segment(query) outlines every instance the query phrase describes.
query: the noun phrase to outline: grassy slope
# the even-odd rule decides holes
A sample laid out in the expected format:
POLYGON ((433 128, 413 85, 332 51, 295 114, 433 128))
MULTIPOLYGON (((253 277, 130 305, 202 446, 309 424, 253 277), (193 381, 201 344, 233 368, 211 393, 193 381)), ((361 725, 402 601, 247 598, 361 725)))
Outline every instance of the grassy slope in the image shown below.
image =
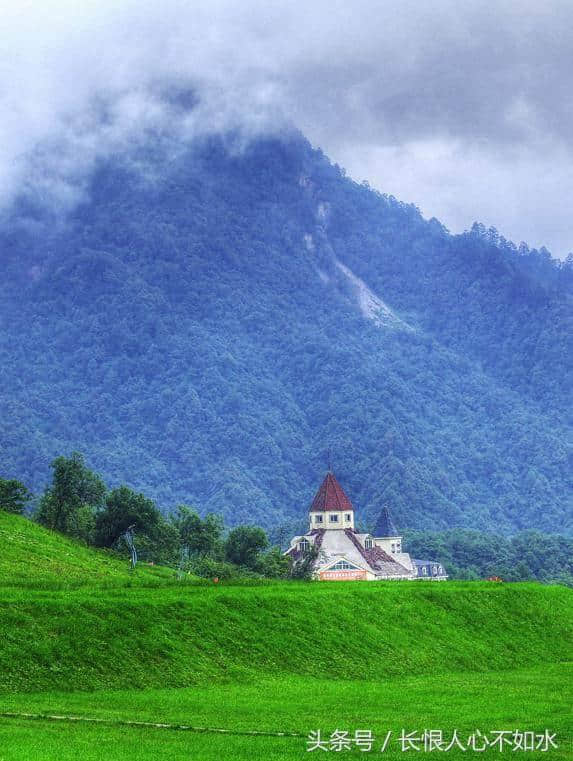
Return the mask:
MULTIPOLYGON (((1 761, 65 761, 80 757, 86 761, 143 761, 160 758, 170 761, 240 761, 307 758, 305 737, 312 730, 371 728, 379 739, 388 730, 442 728, 446 734, 456 728, 466 736, 476 729, 556 730, 561 748, 543 755, 556 761, 573 758, 570 718, 573 648, 573 590, 532 584, 445 583, 276 584, 250 587, 178 586, 143 567, 131 576, 121 561, 83 547, 13 516, 0 515, 0 535, 5 549, 0 561, 0 712, 67 714, 111 720, 147 720, 226 728, 231 734, 202 733, 59 721, 0 718, 1 761), (296 732, 300 737, 253 737, 236 733, 251 730, 296 732)), ((395 746, 385 756, 395 758, 403 756, 395 746)), ((447 757, 454 759, 468 756, 454 749, 447 757)), ((499 757, 492 749, 481 756, 499 757)))
POLYGON ((128 582, 153 584, 158 579, 173 575, 168 570, 139 565, 134 575, 130 573, 128 562, 104 552, 91 549, 63 536, 48 530, 22 517, 0 511, 0 586, 9 585, 37 587, 56 587, 80 585, 121 585, 128 582))
POLYGON ((233 682, 290 674, 343 679, 361 678, 378 679, 400 674, 430 674, 449 670, 478 671, 514 668, 573 659, 573 589, 528 584, 456 583, 436 584, 419 582, 304 585, 286 582, 262 587, 186 587, 182 588, 51 591, 5 590, 0 595, 0 690, 88 689, 195 685, 213 678, 233 682))
POLYGON ((81 716, 117 721, 124 719, 175 724, 192 724, 198 727, 224 727, 238 731, 289 732, 306 736, 311 718, 315 726, 330 732, 344 719, 347 728, 364 724, 380 730, 387 724, 418 727, 422 705, 429 725, 452 729, 454 720, 470 728, 485 711, 496 726, 519 725, 524 719, 516 708, 535 704, 562 727, 569 715, 573 685, 573 662, 506 672, 470 673, 457 672, 430 676, 400 677, 378 681, 337 681, 290 676, 273 679, 268 678, 253 684, 213 684, 205 686, 175 689, 102 691, 97 692, 8 694, 0 695, 0 711, 81 716), (233 713, 229 716, 228 706, 233 705, 233 713))

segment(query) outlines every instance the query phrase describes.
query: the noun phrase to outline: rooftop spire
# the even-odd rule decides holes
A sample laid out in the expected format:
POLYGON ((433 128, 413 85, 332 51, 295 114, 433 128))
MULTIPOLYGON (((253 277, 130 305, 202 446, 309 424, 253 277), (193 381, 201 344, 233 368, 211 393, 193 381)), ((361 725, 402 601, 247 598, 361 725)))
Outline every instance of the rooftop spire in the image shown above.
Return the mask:
POLYGON ((384 505, 376 523, 373 533, 375 537, 395 537, 400 535, 390 515, 387 505, 384 505))
POLYGON ((350 511, 354 509, 351 502, 340 485, 333 473, 329 471, 326 475, 314 499, 310 509, 311 512, 335 511, 350 511))

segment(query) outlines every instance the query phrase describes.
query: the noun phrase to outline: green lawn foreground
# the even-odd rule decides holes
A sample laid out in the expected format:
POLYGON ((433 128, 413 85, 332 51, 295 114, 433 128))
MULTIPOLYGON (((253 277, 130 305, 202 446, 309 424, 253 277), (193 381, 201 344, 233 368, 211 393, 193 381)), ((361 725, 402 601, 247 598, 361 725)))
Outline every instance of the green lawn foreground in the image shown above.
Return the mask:
MULTIPOLYGON (((532 584, 378 582, 354 584, 283 582, 240 586, 177 582, 172 571, 141 566, 132 574, 122 559, 86 548, 15 516, 0 516, 0 714, 58 714, 101 720, 105 723, 0 716, 0 761, 147 761, 244 761, 324 757, 325 751, 306 752, 308 733, 320 729, 327 743, 333 730, 371 729, 375 738, 371 754, 380 757, 380 745, 389 730, 393 735, 384 755, 391 758, 404 757, 395 741, 401 731, 443 730, 446 739, 456 728, 465 741, 472 731, 514 730, 556 733, 559 749, 527 754, 539 758, 572 759, 573 589, 532 584), (227 732, 196 731, 126 725, 130 721, 177 724, 227 732)), ((474 758, 474 753, 452 749, 447 758, 474 758)), ((369 758, 356 747, 338 756, 369 758)), ((499 751, 490 749, 478 756, 500 757, 499 751)))
MULTIPOLYGON (((332 730, 347 730, 352 738, 356 729, 371 729, 374 740, 371 750, 330 751, 346 757, 381 756, 380 749, 389 730, 392 734, 383 757, 394 758, 405 757, 398 740, 401 730, 421 732, 426 729, 441 729, 449 740, 455 728, 464 742, 477 728, 486 733, 505 729, 555 733, 558 748, 524 754, 530 758, 573 759, 572 706, 573 702, 573 663, 513 671, 397 678, 383 681, 336 681, 296 677, 265 680, 257 684, 225 685, 176 689, 103 691, 95 693, 41 693, 0 696, 1 712, 64 715, 109 720, 110 724, 6 718, 0 719, 0 760, 5 761, 64 761, 80 758, 86 761, 111 761, 159 759, 166 761, 240 761, 248 759, 295 759, 324 757, 325 751, 307 752, 308 733, 319 728, 328 744, 332 730), (112 724, 128 720, 231 730, 228 734, 112 724), (248 731, 294 733, 297 737, 249 736, 248 731)), ((451 749, 447 758, 499 757, 501 753, 494 747, 480 753, 451 749)), ((501 756, 522 756, 508 747, 501 756)))
POLYGON ((236 683, 294 674, 335 679, 383 679, 401 675, 420 675, 451 671, 493 671, 573 660, 573 589, 533 584, 382 582, 351 584, 312 584, 284 582, 262 587, 212 587, 54 590, 0 589, 0 692, 68 691, 104 689, 182 687, 214 680, 236 683))

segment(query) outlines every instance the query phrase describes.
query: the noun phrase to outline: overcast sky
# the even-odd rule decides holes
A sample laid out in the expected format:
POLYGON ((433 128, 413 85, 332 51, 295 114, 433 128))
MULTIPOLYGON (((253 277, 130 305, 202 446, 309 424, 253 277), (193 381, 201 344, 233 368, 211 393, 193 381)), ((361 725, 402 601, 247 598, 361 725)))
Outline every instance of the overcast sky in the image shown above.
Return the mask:
POLYGON ((546 247, 561 258, 573 249, 570 203, 573 186, 573 91, 570 80, 573 69, 573 3, 569 0, 352 0, 184 0, 17 0, 4 0, 0 12, 0 203, 6 206, 25 185, 41 189, 47 203, 72 204, 81 194, 83 183, 96 156, 130 147, 152 129, 179 139, 190 139, 195 133, 241 126, 251 136, 293 123, 356 179, 420 207, 425 216, 437 216, 453 233, 468 228, 475 219, 497 227, 507 238, 546 247), (191 112, 166 102, 162 94, 193 91, 200 102, 191 112))

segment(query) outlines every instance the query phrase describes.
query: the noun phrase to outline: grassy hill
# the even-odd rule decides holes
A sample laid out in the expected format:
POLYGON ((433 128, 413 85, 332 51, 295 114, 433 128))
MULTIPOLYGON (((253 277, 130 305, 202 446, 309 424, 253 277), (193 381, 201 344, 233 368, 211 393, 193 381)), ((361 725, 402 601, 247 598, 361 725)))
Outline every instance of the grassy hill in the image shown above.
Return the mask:
MULTIPOLYGON (((0 739, 3 761, 66 761, 78 757, 98 761, 104 756, 111 761, 165 759, 169 761, 240 761, 254 758, 295 760, 306 754, 305 739, 310 729, 371 728, 379 739, 391 728, 397 738, 400 728, 440 727, 451 734, 454 728, 467 735, 478 726, 487 731, 507 726, 542 732, 546 726, 558 733, 560 748, 545 755, 554 760, 571 758, 570 705, 571 662, 573 658, 573 589, 535 584, 380 582, 307 584, 283 582, 246 586, 178 585, 162 570, 142 567, 131 576, 124 562, 79 545, 16 516, 0 515, 0 537, 4 549, 0 562, 0 739), (171 731, 182 723, 188 731, 171 731)), ((387 753, 391 759, 401 757, 395 743, 387 753)), ((489 749, 483 757, 499 757, 496 749, 489 749)), ((451 759, 465 757, 454 750, 451 759)))
MULTIPOLYGON (((519 727, 541 732, 548 726, 557 737, 559 748, 542 755, 553 761, 572 759, 570 707, 573 670, 570 663, 518 671, 481 674, 464 673, 416 677, 399 677, 382 681, 347 681, 301 678, 269 679, 252 684, 219 684, 183 689, 135 690, 0 696, 2 712, 35 714, 36 718, 0 718, 0 740, 5 761, 74 761, 79 757, 88 761, 110 760, 163 761, 254 761, 294 761, 306 758, 306 739, 311 729, 321 728, 325 740, 334 729, 370 728, 377 741, 371 751, 375 758, 388 729, 394 732, 384 758, 404 758, 395 741, 402 727, 420 731, 421 727, 441 728, 449 738, 455 728, 464 739, 479 726, 484 731, 509 727, 519 727), (129 722, 161 722, 164 727, 133 725, 129 722), (53 714, 77 717, 70 721, 47 719, 53 714), (172 731, 182 725, 188 730, 172 731)), ((474 758, 473 754, 454 749, 448 752, 447 759, 474 758)), ((354 748, 343 757, 365 758, 360 748, 354 748)), ((486 758, 500 758, 496 747, 480 755, 486 758)))
POLYGON ((288 582, 248 586, 178 586, 169 570, 140 566, 132 575, 126 561, 80 545, 17 516, 1 513, 0 518, 0 629, 0 690, 77 689, 177 686, 200 683, 215 677, 230 681, 291 674, 343 678, 366 673, 372 680, 406 673, 413 675, 454 669, 468 671, 511 668, 573 659, 573 589, 532 584, 500 585, 489 583, 411 583, 311 584, 288 582))
POLYGON ((49 591, 5 590, 0 600, 0 630, 4 632, 0 652, 0 691, 145 688, 199 684, 215 679, 232 682, 282 675, 347 679, 363 674, 374 680, 398 675, 514 668, 573 659, 573 590, 529 584, 501 585, 482 583, 364 583, 351 585, 282 583, 265 586, 215 588, 186 586, 182 588, 49 591))
POLYGON ((173 578, 173 572, 163 568, 140 565, 133 574, 130 570, 128 562, 108 553, 86 547, 66 537, 48 530, 22 517, 0 511, 0 586, 14 585, 41 588, 87 585, 157 584, 163 579, 173 578))

